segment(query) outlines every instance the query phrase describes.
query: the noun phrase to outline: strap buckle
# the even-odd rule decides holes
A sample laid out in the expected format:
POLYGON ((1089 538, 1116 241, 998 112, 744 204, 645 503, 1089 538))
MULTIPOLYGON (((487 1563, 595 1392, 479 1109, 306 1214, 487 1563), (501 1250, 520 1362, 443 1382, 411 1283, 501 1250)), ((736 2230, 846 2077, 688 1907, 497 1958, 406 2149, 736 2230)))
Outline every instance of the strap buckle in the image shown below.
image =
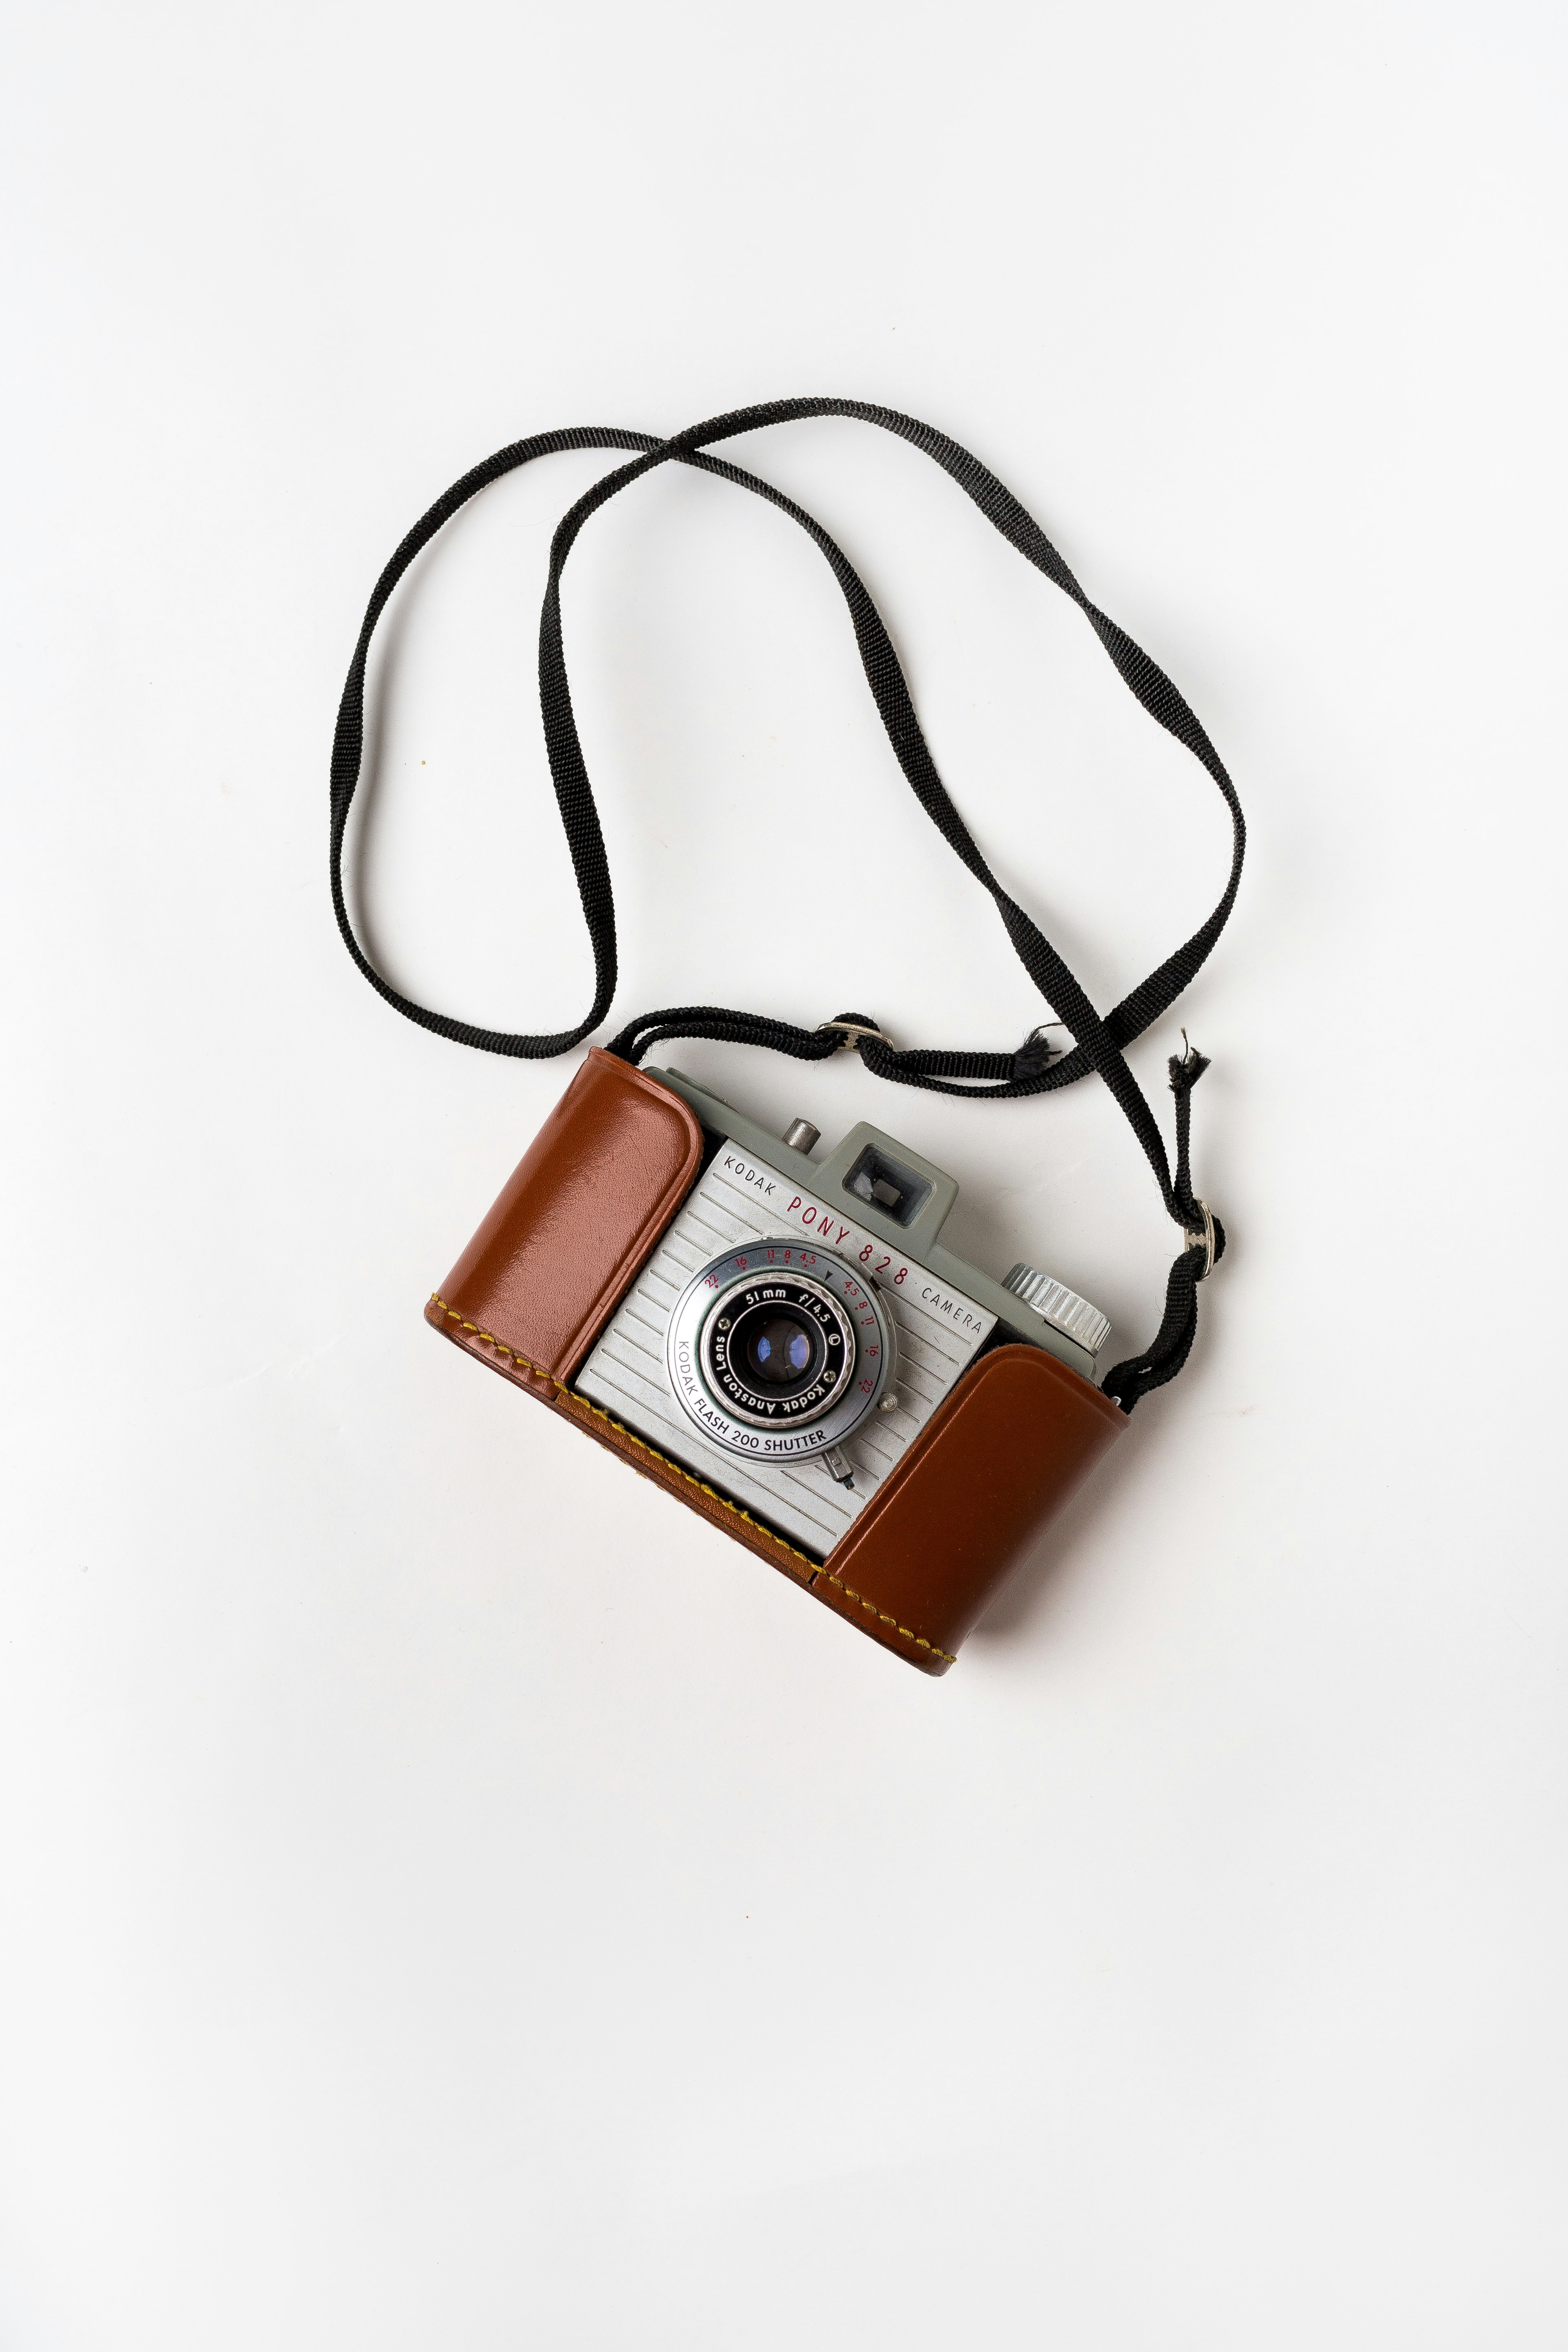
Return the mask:
POLYGON ((863 1038, 870 1037, 881 1042, 891 1051, 898 1051, 891 1040, 879 1028, 871 1024, 848 1019, 829 1020, 816 1024, 816 1034, 832 1031, 840 1032, 839 1042, 841 1047, 857 1047, 863 1038))
POLYGON ((1213 1272, 1215 1262, 1215 1232, 1214 1216, 1205 1201, 1194 1197, 1194 1205, 1202 1213, 1203 1223, 1200 1230, 1183 1229, 1188 1247, 1202 1247, 1205 1253, 1205 1260, 1196 1277, 1200 1282, 1213 1272))

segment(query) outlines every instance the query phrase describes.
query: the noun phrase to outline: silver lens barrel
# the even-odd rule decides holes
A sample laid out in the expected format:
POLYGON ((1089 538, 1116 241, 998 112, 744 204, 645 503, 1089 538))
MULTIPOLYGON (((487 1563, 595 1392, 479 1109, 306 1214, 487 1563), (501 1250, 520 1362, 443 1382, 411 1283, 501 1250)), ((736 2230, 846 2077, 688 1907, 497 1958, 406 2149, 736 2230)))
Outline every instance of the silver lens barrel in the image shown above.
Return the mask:
POLYGON ((669 1387, 688 1418, 710 1442, 731 1453, 762 1460, 811 1457, 842 1443, 876 1411, 893 1374, 896 1346, 892 1321, 875 1286, 833 1253, 779 1239, 749 1244, 708 1263, 692 1277, 672 1310, 665 1344, 669 1387))

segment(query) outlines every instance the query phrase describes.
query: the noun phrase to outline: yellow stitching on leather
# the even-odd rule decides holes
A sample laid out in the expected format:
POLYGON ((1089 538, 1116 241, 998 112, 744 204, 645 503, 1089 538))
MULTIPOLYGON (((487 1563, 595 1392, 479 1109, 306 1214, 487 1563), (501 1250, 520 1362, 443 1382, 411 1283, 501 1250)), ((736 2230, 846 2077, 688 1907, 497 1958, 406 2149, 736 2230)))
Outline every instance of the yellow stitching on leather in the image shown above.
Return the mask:
POLYGON ((430 1302, 438 1306, 446 1318, 458 1324, 460 1328, 471 1333, 513 1362, 542 1378, 553 1381, 553 1377, 542 1367, 522 1356, 447 1306, 437 1294, 432 1293, 430 1302))
POLYGON ((784 1541, 739 1507, 662 1454, 605 1411, 577 1394, 546 1370, 449 1308, 437 1294, 432 1294, 432 1303, 437 1304, 446 1317, 521 1367, 549 1381, 560 1398, 566 1399, 574 1409, 596 1415, 633 1444, 689 1485, 696 1487, 729 1513, 743 1520, 773 1545, 803 1562, 816 1574, 820 1572, 820 1563, 784 1541))
POLYGON ((444 1316, 521 1368, 548 1381, 573 1407, 597 1416, 642 1452, 754 1529, 769 1542, 805 1564, 835 1588, 911 1642, 951 1664, 956 1657, 902 1625, 804 1552, 784 1541, 738 1506, 655 1448, 597 1405, 576 1394, 552 1374, 458 1314, 435 1293, 430 1296, 444 1316))
POLYGON ((573 1408, 597 1416, 629 1442, 688 1484, 693 1486, 728 1513, 745 1522, 771 1543, 810 1568, 814 1577, 820 1572, 820 1563, 780 1538, 744 1510, 655 1448, 601 1408, 557 1383, 558 1394, 568 1400, 573 1408))
POLYGON ((894 1626, 900 1634, 948 1663, 956 1663, 955 1656, 899 1623, 895 1618, 879 1609, 875 1602, 863 1597, 825 1569, 822 1572, 826 1581, 869 1612, 876 1614, 881 1622, 894 1626))

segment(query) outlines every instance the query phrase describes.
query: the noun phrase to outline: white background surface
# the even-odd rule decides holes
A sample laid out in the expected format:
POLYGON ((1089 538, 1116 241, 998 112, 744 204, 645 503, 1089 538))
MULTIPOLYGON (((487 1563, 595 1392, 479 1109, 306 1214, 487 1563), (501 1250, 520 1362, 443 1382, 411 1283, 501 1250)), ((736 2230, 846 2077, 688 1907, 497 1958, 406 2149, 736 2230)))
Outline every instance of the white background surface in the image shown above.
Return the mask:
MULTIPOLYGON (((1564 2344, 1561 1081, 1561 24, 1543 5, 578 10, 196 7, 37 9, 13 26, 5 112, 8 1444, 0 1726, 0 2334, 8 2352, 1031 2347, 1103 2352, 1564 2344), (449 479, 521 434, 588 419, 667 431, 738 403, 807 390, 886 401, 953 431, 1020 492, 1098 599, 1171 669, 1233 766, 1254 830, 1239 914, 1180 1014, 1215 1064, 1196 1097, 1197 1177, 1235 1233, 1194 1360, 938 1685, 919 1678, 432 1337, 419 1311, 571 1072, 467 1054, 400 1021, 352 971, 325 898, 326 753, 358 614, 384 556, 449 479)), ((568 646, 623 915, 617 1015, 710 996, 809 1021, 864 1003, 903 1041, 1010 1045, 1040 1013, 988 907, 915 810, 878 728, 830 576, 799 532, 752 500, 671 469, 595 521, 568 575, 568 646)), ((1108 1003, 1186 934, 1218 893, 1227 835, 1207 780, 1135 709, 1079 620, 913 451, 829 423, 734 447, 816 510, 864 569, 904 655, 940 765, 997 866, 1108 1003)), ((591 983, 539 740, 530 659, 549 526, 605 462, 543 463, 486 496, 423 562, 389 632, 366 920, 388 971, 448 1010, 533 1030, 579 1018, 591 983)), ((1027 1255, 1106 1306, 1124 1353, 1152 1330, 1172 1239, 1133 1141, 1102 1089, 984 1110, 876 1087, 864 1075, 691 1045, 681 1061, 756 1116, 879 1120, 961 1178, 953 1242, 994 1269, 1027 1255)), ((1174 1020, 1136 1051, 1158 1090, 1174 1020)))

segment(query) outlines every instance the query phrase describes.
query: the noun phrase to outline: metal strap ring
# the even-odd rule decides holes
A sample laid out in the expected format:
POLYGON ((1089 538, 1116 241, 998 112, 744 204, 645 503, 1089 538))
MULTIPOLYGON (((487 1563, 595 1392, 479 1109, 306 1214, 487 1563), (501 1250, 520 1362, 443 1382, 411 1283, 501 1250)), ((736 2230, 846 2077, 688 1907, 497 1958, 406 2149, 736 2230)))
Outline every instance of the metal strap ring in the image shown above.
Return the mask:
POLYGON ((1215 1259, 1215 1232, 1214 1216, 1205 1201, 1194 1198, 1194 1204, 1203 1213, 1203 1225, 1201 1231, 1185 1230, 1185 1237, 1189 1247, 1203 1247, 1205 1253, 1205 1263, 1196 1278, 1203 1281, 1214 1269, 1215 1259))
POLYGON ((838 1031, 842 1046, 855 1046, 865 1037, 875 1038, 889 1047, 889 1051, 898 1050, 885 1034, 874 1026, 845 1021, 831 1020, 816 1024, 817 1034, 829 1031, 838 1031))

